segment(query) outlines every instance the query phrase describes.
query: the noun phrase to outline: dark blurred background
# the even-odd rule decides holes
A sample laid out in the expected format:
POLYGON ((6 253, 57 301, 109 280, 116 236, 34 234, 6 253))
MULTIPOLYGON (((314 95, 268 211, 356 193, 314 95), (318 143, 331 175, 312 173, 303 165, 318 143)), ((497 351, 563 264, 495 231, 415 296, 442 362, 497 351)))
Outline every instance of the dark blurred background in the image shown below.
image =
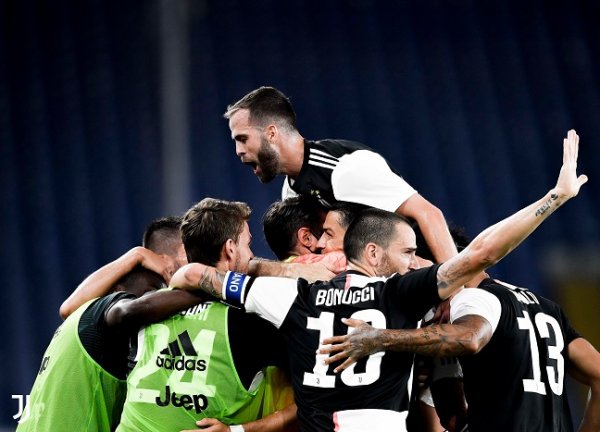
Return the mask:
MULTIPOLYGON (((471 235, 536 199, 553 186, 561 163, 562 139, 571 127, 581 135, 580 170, 591 178, 579 197, 560 210, 513 254, 492 270, 493 275, 557 300, 565 307, 579 331, 600 349, 598 272, 600 151, 600 2, 593 0, 397 0, 287 0, 12 1, 0 1, 0 238, 5 242, 0 259, 0 311, 3 340, 0 349, 0 425, 13 429, 18 405, 13 396, 28 393, 36 375, 43 352, 59 322, 58 306, 86 275, 140 243, 144 227, 152 218, 184 212, 190 205, 206 196, 247 201, 253 208, 254 253, 273 258, 262 236, 260 217, 268 205, 279 197, 281 177, 265 187, 236 158, 226 121, 221 117, 227 105, 260 85, 274 85, 289 96, 297 111, 299 129, 306 138, 345 138, 364 142, 384 155, 419 192, 443 210, 447 219, 465 227, 471 235)), ((579 387, 570 385, 576 419, 580 417, 582 395, 579 387)))

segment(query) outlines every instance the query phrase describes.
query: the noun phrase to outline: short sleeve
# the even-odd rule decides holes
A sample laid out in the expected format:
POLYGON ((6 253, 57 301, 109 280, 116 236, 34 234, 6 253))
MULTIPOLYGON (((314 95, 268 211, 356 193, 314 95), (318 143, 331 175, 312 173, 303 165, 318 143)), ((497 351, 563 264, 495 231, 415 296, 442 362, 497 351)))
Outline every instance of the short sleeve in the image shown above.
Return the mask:
POLYGON ((561 328, 563 329, 565 337, 565 345, 567 345, 574 340, 582 336, 580 334, 573 326, 563 310, 557 305, 561 321, 561 328))
POLYGON ((259 277, 253 278, 249 276, 233 272, 227 272, 224 282, 223 298, 226 302, 235 306, 243 306, 247 312, 255 313, 273 324, 278 328, 281 326, 298 293, 297 280, 293 279, 276 277, 259 277))
POLYGON ((495 332, 501 315, 501 304, 496 296, 482 289, 476 288, 465 288, 451 299, 450 318, 451 323, 460 318, 469 315, 477 315, 486 319, 492 327, 492 331, 495 332))
POLYGON ((352 153, 342 156, 332 173, 331 182, 334 196, 337 200, 362 204, 393 212, 417 191, 401 177, 393 172, 383 157, 376 153, 368 150, 358 150, 352 153))
POLYGON ((137 298, 135 295, 124 291, 119 291, 107 295, 96 300, 87 308, 82 317, 82 321, 88 321, 99 326, 104 326, 106 319, 106 312, 115 304, 121 300, 126 299, 133 300, 137 298))
POLYGON ((440 300, 437 284, 437 273, 440 266, 439 264, 409 272, 404 275, 397 275, 393 276, 386 281, 386 296, 390 302, 398 307, 408 316, 416 320, 420 320, 431 307, 439 304, 440 300))

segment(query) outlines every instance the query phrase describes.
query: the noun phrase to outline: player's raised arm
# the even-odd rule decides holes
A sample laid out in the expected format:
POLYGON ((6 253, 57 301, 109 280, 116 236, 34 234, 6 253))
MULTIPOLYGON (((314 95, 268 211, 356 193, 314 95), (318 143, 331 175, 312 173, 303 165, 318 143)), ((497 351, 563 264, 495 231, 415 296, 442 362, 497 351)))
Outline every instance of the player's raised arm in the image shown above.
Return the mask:
POLYGON ((461 253, 442 264, 438 272, 438 285, 440 297, 444 299, 448 297, 459 287, 487 268, 495 264, 514 249, 557 209, 570 199, 577 195, 582 185, 588 181, 587 176, 583 175, 578 176, 576 172, 579 143, 579 137, 574 130, 570 130, 567 137, 563 141, 563 164, 555 187, 548 192, 540 199, 514 214, 483 231, 461 253))
MULTIPOLYGON (((441 265, 438 271, 438 290, 441 298, 446 298, 451 295, 465 283, 493 264, 497 262, 513 250, 551 214, 564 203, 577 195, 582 185, 588 181, 586 175, 576 176, 579 137, 572 129, 563 143, 563 163, 556 185, 541 199, 485 230, 474 239, 460 254, 441 265)), ((359 358, 383 350, 412 351, 420 354, 454 356, 476 353, 488 342, 491 336, 491 329, 485 319, 473 316, 456 321, 455 324, 441 324, 414 330, 377 330, 359 321, 347 320, 347 324, 357 327, 357 333, 325 339, 323 343, 337 345, 320 347, 319 354, 336 354, 326 360, 327 364, 348 358, 336 371, 343 370, 359 358)))

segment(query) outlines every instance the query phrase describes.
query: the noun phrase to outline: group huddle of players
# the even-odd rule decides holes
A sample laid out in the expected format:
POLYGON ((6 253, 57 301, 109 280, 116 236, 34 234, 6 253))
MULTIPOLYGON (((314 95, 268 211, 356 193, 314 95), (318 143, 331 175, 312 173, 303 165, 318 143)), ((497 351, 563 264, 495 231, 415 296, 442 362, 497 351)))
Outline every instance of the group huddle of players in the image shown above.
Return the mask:
POLYGON ((560 206, 577 195, 587 178, 576 174, 579 138, 572 130, 563 141, 563 164, 556 185, 540 199, 490 227, 469 242, 448 227, 441 211, 418 193, 377 152, 357 142, 341 140, 308 141, 297 131, 295 113, 286 95, 271 87, 260 87, 227 108, 226 115, 239 159, 251 168, 262 183, 285 174, 281 201, 272 204, 263 216, 264 236, 280 262, 254 258, 250 247, 249 208, 245 203, 204 198, 180 217, 163 218, 148 225, 142 244, 90 275, 61 306, 62 323, 46 351, 18 431, 183 431, 366 431, 571 431, 573 424, 564 387, 565 371, 591 388, 580 431, 600 431, 600 353, 574 330, 558 305, 526 289, 490 278, 484 271, 508 254, 560 206), (414 354, 428 365, 425 374, 414 354))

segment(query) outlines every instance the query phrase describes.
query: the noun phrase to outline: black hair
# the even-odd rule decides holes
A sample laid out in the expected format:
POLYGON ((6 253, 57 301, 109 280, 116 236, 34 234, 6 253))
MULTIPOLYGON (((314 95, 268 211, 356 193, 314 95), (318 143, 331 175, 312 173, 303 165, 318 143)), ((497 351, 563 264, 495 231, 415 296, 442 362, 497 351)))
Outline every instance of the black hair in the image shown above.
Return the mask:
POLYGON ((264 214, 262 219, 264 236, 269 246, 278 259, 282 260, 288 257, 292 249, 296 246, 297 240, 296 234, 300 228, 305 227, 309 229, 318 240, 322 232, 323 219, 322 216, 324 209, 317 199, 310 196, 301 195, 272 203, 264 214))
POLYGON ((291 130, 296 130, 296 115, 290 102, 288 97, 279 90, 273 87, 264 86, 250 92, 234 103, 228 106, 226 111, 223 116, 228 119, 237 111, 243 109, 249 110, 249 120, 251 125, 256 126, 264 127, 270 122, 276 122, 280 127, 283 126, 291 130))
POLYGON ((395 232, 397 223, 405 223, 410 226, 409 221, 404 217, 394 213, 379 209, 370 208, 359 213, 350 224, 346 232, 344 239, 344 253, 349 261, 360 260, 364 249, 367 244, 373 242, 386 250, 392 240, 396 237, 395 232))

